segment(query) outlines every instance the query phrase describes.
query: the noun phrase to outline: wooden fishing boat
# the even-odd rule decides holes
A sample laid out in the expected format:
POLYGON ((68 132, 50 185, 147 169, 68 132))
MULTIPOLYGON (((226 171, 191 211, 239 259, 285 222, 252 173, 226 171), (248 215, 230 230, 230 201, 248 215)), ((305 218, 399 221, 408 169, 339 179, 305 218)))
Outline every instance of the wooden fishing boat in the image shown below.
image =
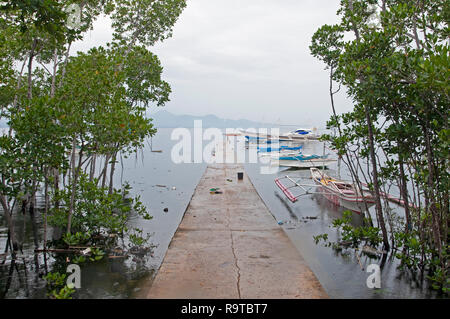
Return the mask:
POLYGON ((316 185, 320 186, 320 189, 323 196, 336 205, 341 206, 355 212, 360 213, 364 211, 375 204, 374 198, 370 190, 362 185, 362 192, 354 183, 337 179, 330 177, 317 168, 310 168, 311 176, 316 185))
MULTIPOLYGON (((289 200, 294 203, 302 196, 317 194, 323 195, 328 200, 334 204, 343 207, 359 214, 375 204, 375 200, 373 195, 365 183, 361 183, 362 190, 352 182, 342 180, 330 177, 317 168, 310 168, 311 176, 314 183, 304 183, 287 176, 279 177, 275 179, 275 183, 282 191, 289 200)), ((404 201, 389 194, 381 193, 382 197, 401 206, 405 205, 404 201)), ((414 208, 414 204, 410 204, 410 207, 414 208)))

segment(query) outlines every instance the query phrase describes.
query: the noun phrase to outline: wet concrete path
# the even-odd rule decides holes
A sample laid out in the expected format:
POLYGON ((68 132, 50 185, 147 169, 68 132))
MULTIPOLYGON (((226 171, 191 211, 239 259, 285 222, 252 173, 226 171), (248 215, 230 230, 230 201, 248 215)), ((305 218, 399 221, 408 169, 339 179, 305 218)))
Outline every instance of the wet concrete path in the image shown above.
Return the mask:
POLYGON ((243 180, 237 181, 237 172, 244 172, 242 165, 219 164, 208 167, 198 185, 181 223, 172 240, 160 269, 146 295, 147 298, 191 298, 195 299, 202 298, 212 299, 221 298, 245 299, 258 298, 328 298, 326 292, 287 236, 268 210, 245 173, 243 180), (219 188, 220 194, 210 194, 210 188, 219 188))

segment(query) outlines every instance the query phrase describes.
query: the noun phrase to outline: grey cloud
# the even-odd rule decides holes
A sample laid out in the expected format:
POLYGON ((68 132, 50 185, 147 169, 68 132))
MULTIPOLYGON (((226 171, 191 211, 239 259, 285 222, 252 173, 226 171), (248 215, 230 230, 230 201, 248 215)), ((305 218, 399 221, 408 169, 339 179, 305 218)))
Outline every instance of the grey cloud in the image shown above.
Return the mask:
MULTIPOLYGON (((328 74, 323 65, 309 54, 309 48, 312 35, 323 23, 331 24, 337 21, 336 13, 340 0, 188 0, 188 5, 174 28, 174 36, 151 48, 160 58, 164 67, 164 78, 171 84, 173 91, 170 102, 166 105, 167 110, 178 114, 183 113, 203 115, 211 113, 224 117, 234 119, 243 118, 264 121, 279 119, 281 123, 298 124, 324 127, 331 113, 328 92, 328 74)), ((77 48, 82 48, 105 43, 112 37, 108 19, 102 18, 96 23, 94 31, 81 43, 77 43, 77 48)), ((348 110, 350 105, 343 93, 337 100, 339 112, 348 110)))

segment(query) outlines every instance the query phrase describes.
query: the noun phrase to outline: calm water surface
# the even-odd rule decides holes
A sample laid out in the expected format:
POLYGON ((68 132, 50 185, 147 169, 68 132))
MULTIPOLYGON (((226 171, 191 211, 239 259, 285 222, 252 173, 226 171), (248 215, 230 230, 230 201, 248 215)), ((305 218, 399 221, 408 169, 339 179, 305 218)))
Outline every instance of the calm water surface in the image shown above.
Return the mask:
MULTIPOLYGON (((161 263, 173 235, 193 194, 194 190, 206 168, 206 164, 174 164, 171 159, 170 150, 176 142, 170 140, 172 129, 160 129, 156 135, 148 142, 143 150, 127 158, 123 158, 116 172, 115 179, 118 187, 121 182, 128 181, 132 188, 131 195, 139 195, 143 203, 154 218, 150 220, 144 220, 138 216, 130 216, 129 225, 142 228, 145 233, 152 234, 151 242, 155 247, 152 255, 142 259, 130 259, 125 262, 121 260, 107 260, 82 266, 81 287, 77 292, 76 298, 130 298, 138 295, 143 284, 151 279, 161 263), (156 150, 162 150, 162 152, 152 152, 156 150), (164 212, 165 207, 168 211, 164 212)), ((33 234, 28 215, 24 217, 17 213, 16 222, 21 238, 24 238, 24 254, 13 268, 9 260, 0 265, 0 298, 45 298, 45 282, 42 278, 44 261, 42 255, 38 255, 38 260, 40 267, 36 266, 33 254, 34 249, 33 234), (10 269, 14 269, 10 277, 10 269)), ((7 237, 7 229, 3 220, 3 211, 0 215, 0 249, 4 248, 7 237)), ((38 223, 39 237, 43 238, 42 223, 42 216, 37 215, 36 219, 38 223)), ((49 259, 50 271, 54 258, 49 259)))
MULTIPOLYGON (((170 141, 172 129, 160 129, 144 149, 122 161, 115 178, 118 183, 128 181, 133 188, 132 194, 139 195, 153 217, 149 222, 137 216, 130 216, 129 225, 142 228, 145 233, 152 233, 151 242, 155 247, 152 255, 142 260, 105 260, 99 263, 82 266, 82 288, 77 291, 77 298, 128 298, 139 297, 144 288, 151 280, 162 262, 168 246, 180 222, 197 184, 206 168, 206 164, 174 164, 171 159, 171 150, 176 141, 170 141)), ((266 164, 245 164, 246 171, 259 194, 276 219, 281 223, 283 228, 326 290, 331 298, 434 298, 436 294, 407 275, 396 270, 397 263, 388 260, 382 270, 382 288, 377 290, 368 289, 366 285, 368 274, 362 269, 354 252, 338 253, 329 248, 314 244, 313 237, 327 232, 331 241, 338 239, 336 231, 330 227, 333 220, 342 217, 343 209, 334 206, 319 195, 304 196, 297 203, 291 203, 275 185, 274 178, 286 175, 307 180, 310 175, 308 170, 288 170, 280 168, 278 172, 268 175, 260 173, 260 166, 266 164)), ((41 255, 34 257, 32 230, 27 216, 25 221, 18 215, 17 226, 21 225, 21 235, 24 240, 24 254, 17 264, 12 267, 10 261, 0 266, 0 298, 45 298, 45 281, 41 278, 43 259, 41 255)), ((324 145, 317 143, 304 144, 304 152, 322 154, 324 145)), ((0 247, 4 247, 7 235, 7 230, 0 216, 0 247)), ((364 270, 371 263, 380 263, 379 259, 371 259, 362 255, 361 261, 364 270)), ((329 175, 338 175, 337 164, 330 167, 329 175)), ((42 238, 41 216, 37 216, 40 238, 42 238)), ((353 222, 360 225, 361 220, 355 215, 353 222)), ((344 167, 339 171, 344 178, 347 174, 344 167)), ((244 147, 243 143, 239 142, 236 147, 244 147)), ((49 259, 50 268, 54 259, 49 259)))
MULTIPOLYGON (((260 168, 261 164, 245 164, 246 171, 260 196, 276 219, 281 223, 283 228, 317 277, 331 298, 434 298, 438 295, 428 288, 426 283, 422 284, 407 274, 397 271, 397 262, 389 257, 381 270, 381 289, 367 289, 366 281, 370 273, 365 272, 366 267, 372 263, 380 264, 380 259, 370 258, 364 254, 360 258, 361 266, 353 249, 340 253, 320 244, 315 244, 313 237, 327 232, 330 241, 338 241, 337 231, 329 226, 335 218, 342 218, 343 208, 334 206, 320 194, 303 196, 295 203, 291 203, 284 195, 274 182, 274 178, 288 175, 295 180, 301 179, 303 183, 312 184, 309 170, 302 170, 286 168, 281 168, 274 174, 261 174, 260 168)), ((337 163, 330 166, 327 174, 331 176, 340 176, 344 179, 350 180, 350 176, 344 164, 338 165, 337 163)), ((323 143, 317 142, 303 143, 303 152, 307 154, 324 154, 323 143)), ((362 225, 362 218, 354 213, 352 223, 356 225, 362 225)), ((374 207, 370 211, 375 222, 374 207)), ((397 207, 396 211, 401 215, 402 211, 397 207)))

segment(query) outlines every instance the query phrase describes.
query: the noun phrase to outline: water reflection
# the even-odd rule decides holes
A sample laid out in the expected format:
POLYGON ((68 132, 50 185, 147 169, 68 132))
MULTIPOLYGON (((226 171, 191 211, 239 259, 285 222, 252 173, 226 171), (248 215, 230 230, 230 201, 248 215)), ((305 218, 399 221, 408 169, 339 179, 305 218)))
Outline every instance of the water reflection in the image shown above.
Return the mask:
MULTIPOLYGON (((430 288, 429 283, 424 280, 419 280, 408 271, 402 272, 397 269, 399 262, 394 257, 391 251, 389 255, 372 256, 350 249, 334 249, 315 244, 313 237, 322 234, 327 234, 330 241, 334 242, 339 241, 338 232, 330 226, 335 219, 341 218, 345 209, 335 205, 319 194, 303 196, 295 203, 291 203, 278 188, 274 182, 275 178, 288 175, 295 180, 300 179, 306 183, 311 180, 309 170, 279 168, 275 174, 267 175, 260 173, 260 164, 246 164, 246 171, 261 197, 277 221, 281 222, 282 226, 294 244, 300 252, 331 298, 434 298, 439 297, 438 293, 430 288), (372 263, 381 265, 382 289, 368 289, 366 283, 367 278, 370 274, 366 272, 367 266, 372 263)), ((338 176, 342 175, 343 179, 349 179, 349 173, 343 164, 340 168, 336 162, 326 173, 331 176, 338 176)), ((304 153, 313 154, 323 154, 323 143, 303 143, 304 153)), ((352 214, 352 225, 358 226, 363 224, 363 216, 356 214, 352 214)), ((374 217, 374 208, 370 208, 370 212, 374 217)), ((397 213, 401 216, 403 210, 399 209, 397 213)))
MULTIPOLYGON (((129 227, 138 227, 143 229, 144 233, 152 234, 150 241, 154 246, 152 251, 142 257, 130 254, 129 258, 105 258, 99 262, 81 265, 81 289, 76 291, 74 298, 131 298, 139 295, 143 282, 149 282, 159 267, 172 237, 179 223, 206 165, 202 164, 173 164, 170 157, 170 151, 175 142, 170 140, 171 129, 160 129, 144 149, 129 157, 121 159, 122 167, 116 171, 117 188, 121 182, 128 181, 133 188, 130 195, 140 195, 143 203, 148 209, 154 219, 146 220, 135 214, 130 215, 128 223, 129 227)), ((11 261, 8 255, 0 255, 0 298, 46 298, 44 274, 54 269, 64 273, 67 266, 66 257, 72 257, 65 254, 48 254, 46 261, 42 253, 34 254, 36 233, 40 245, 42 245, 43 231, 43 217, 37 209, 35 215, 36 229, 30 222, 30 215, 15 211, 15 225, 23 245, 22 252, 16 261, 11 261)), ((3 212, 0 212, 0 248, 6 247, 8 231, 3 220, 3 212)), ((38 197, 38 203, 43 200, 38 197)), ((49 238, 53 237, 50 231, 49 238)))
MULTIPOLYGON (((145 232, 152 234, 151 241, 155 246, 152 255, 148 254, 142 259, 131 256, 127 259, 115 258, 106 258, 101 262, 82 265, 82 288, 76 292, 75 298, 119 298, 142 297, 142 293, 151 281, 162 260, 198 182, 206 168, 206 164, 173 164, 170 157, 170 151, 175 142, 170 140, 171 129, 161 129, 152 140, 153 149, 163 152, 153 152, 150 145, 129 158, 122 159, 123 167, 117 171, 117 181, 128 181, 133 188, 132 195, 140 195, 143 202, 154 218, 148 221, 134 215, 130 216, 129 227, 141 227, 145 232)), ((281 222, 283 228, 331 297, 338 298, 435 298, 437 294, 431 291, 424 280, 407 272, 397 271, 398 262, 391 255, 387 256, 382 271, 382 290, 369 290, 366 285, 367 274, 364 269, 371 263, 382 263, 382 260, 363 254, 357 256, 353 250, 335 250, 314 243, 313 236, 327 233, 331 241, 337 241, 337 232, 330 228, 332 221, 342 216, 343 208, 335 206, 319 194, 304 196, 294 204, 287 200, 274 183, 274 179, 288 174, 295 178, 309 179, 309 170, 281 169, 274 175, 260 175, 260 164, 245 164, 246 172, 263 200, 277 220, 281 222)), ((34 218, 37 226, 34 230, 30 222, 30 215, 17 213, 16 223, 23 243, 23 252, 15 262, 0 250, 0 298, 45 298, 45 281, 41 277, 46 274, 45 263, 49 270, 66 265, 64 255, 58 254, 49 255, 47 261, 42 254, 34 254, 34 233, 41 240, 43 236, 42 217, 38 209, 34 218)), ((320 154, 324 151, 322 143, 305 143, 303 152, 320 154)), ((5 247, 8 235, 1 212, 0 217, 0 248, 5 247)), ((329 170, 329 175, 349 177, 344 165, 341 169, 336 165, 329 170)), ((354 213, 352 223, 359 226, 362 222, 362 217, 354 213)))

